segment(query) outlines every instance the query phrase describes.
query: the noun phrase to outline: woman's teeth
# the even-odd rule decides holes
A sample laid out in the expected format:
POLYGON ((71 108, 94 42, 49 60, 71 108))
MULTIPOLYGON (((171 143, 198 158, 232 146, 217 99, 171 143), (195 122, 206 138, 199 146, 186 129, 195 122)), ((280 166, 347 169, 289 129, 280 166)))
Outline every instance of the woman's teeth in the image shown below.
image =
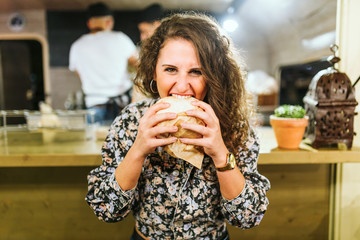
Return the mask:
POLYGON ((187 96, 181 95, 173 94, 171 95, 177 98, 186 99, 184 98, 189 98, 192 96, 188 95, 185 95, 187 96))

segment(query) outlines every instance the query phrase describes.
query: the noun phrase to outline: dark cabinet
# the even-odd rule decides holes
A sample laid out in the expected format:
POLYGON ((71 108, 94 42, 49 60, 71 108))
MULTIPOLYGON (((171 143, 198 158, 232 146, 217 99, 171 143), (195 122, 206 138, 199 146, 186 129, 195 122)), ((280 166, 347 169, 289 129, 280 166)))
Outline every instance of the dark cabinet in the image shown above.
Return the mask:
POLYGON ((35 40, 0 40, 0 110, 15 110, 20 109, 39 110, 39 101, 44 101, 45 96, 44 92, 43 59, 41 43, 35 40))

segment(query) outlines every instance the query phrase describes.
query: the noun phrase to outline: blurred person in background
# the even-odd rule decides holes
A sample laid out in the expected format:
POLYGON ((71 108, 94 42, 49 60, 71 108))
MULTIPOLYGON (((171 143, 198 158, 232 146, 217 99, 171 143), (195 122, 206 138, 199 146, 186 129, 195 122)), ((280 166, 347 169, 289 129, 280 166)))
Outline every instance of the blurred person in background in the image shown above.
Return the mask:
POLYGON ((82 36, 73 43, 70 50, 69 63, 69 70, 77 72, 82 84, 82 89, 85 95, 85 100, 86 108, 94 110, 95 114, 94 121, 102 125, 109 125, 119 113, 121 109, 131 101, 131 96, 132 82, 127 73, 127 69, 128 65, 136 66, 137 62, 137 52, 136 47, 130 38, 122 32, 118 31, 113 31, 114 21, 110 8, 103 3, 99 2, 90 5, 87 10, 87 26, 90 32, 82 36))
MULTIPOLYGON (((140 14, 138 24, 137 26, 140 33, 140 37, 141 43, 143 42, 152 36, 157 28, 160 24, 161 20, 164 16, 164 11, 163 7, 159 4, 156 3, 149 6, 143 10, 140 14)), ((136 102, 146 98, 148 97, 139 91, 135 85, 134 87, 132 97, 132 102, 136 102)))
POLYGON ((142 42, 151 37, 159 25, 160 25, 162 17, 163 17, 164 11, 161 5, 157 4, 153 4, 151 5, 145 9, 143 11, 141 14, 140 19, 138 23, 138 27, 140 34, 140 39, 142 42))

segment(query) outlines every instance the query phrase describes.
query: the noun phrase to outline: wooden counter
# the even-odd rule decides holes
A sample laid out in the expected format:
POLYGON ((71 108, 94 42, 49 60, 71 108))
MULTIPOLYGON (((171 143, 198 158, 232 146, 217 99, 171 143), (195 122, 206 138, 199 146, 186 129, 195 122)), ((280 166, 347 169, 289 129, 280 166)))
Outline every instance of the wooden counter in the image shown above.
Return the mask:
MULTIPOLYGON (((28 167, 85 166, 97 166, 101 164, 101 147, 104 141, 96 141, 94 137, 87 139, 83 137, 81 132, 57 132, 48 130, 44 132, 40 131, 34 132, 10 132, 0 135, 0 167, 28 167)), ((355 145, 351 151, 344 150, 332 149, 315 150, 304 143, 302 143, 299 150, 286 150, 278 149, 272 128, 268 127, 263 127, 258 129, 258 134, 260 138, 261 147, 261 151, 259 159, 259 164, 326 164, 339 163, 360 162, 360 148, 355 145)))
MULTIPOLYGON (((134 226, 134 219, 130 216, 118 224, 106 224, 98 221, 83 199, 87 192, 86 178, 89 171, 101 164, 101 147, 104 141, 96 141, 88 133, 46 130, 27 132, 0 132, 0 211, 3 215, 0 219, 0 236, 6 239, 100 239, 106 236, 115 239, 128 240, 134 226)), ((360 148, 354 147, 351 151, 335 150, 316 150, 302 143, 301 149, 292 151, 278 149, 272 128, 267 127, 257 129, 261 144, 261 150, 258 171, 270 180, 272 188, 267 195, 270 202, 269 208, 260 226, 245 231, 229 226, 230 239, 268 239, 284 240, 291 239, 295 240, 306 239, 333 239, 334 222, 339 221, 339 214, 334 211, 335 201, 339 195, 334 189, 334 183, 338 176, 335 172, 337 163, 360 162, 360 148)), ((345 208, 338 211, 346 213, 345 208)))
POLYGON ((45 129, 47 130, 27 131, 9 131, 0 135, 0 167, 49 167, 72 166, 96 166, 101 164, 101 146, 104 141, 96 141, 94 136, 84 131, 62 131, 45 129))
POLYGON ((323 164, 346 163, 360 163, 360 146, 355 146, 350 150, 346 150, 345 147, 337 149, 315 149, 308 145, 305 139, 300 145, 300 150, 286 150, 277 148, 277 144, 273 130, 271 127, 263 127, 258 129, 258 133, 260 140, 260 151, 259 164, 323 164))

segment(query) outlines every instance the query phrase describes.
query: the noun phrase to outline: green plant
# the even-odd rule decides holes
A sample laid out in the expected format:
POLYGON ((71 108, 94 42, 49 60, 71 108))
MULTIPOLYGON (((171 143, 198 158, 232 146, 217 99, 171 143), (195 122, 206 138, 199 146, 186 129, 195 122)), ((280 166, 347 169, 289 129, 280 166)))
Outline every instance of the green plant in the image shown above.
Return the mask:
POLYGON ((289 118, 304 118, 305 114, 306 113, 304 108, 302 106, 298 105, 282 105, 280 106, 274 110, 274 114, 276 117, 289 118))

